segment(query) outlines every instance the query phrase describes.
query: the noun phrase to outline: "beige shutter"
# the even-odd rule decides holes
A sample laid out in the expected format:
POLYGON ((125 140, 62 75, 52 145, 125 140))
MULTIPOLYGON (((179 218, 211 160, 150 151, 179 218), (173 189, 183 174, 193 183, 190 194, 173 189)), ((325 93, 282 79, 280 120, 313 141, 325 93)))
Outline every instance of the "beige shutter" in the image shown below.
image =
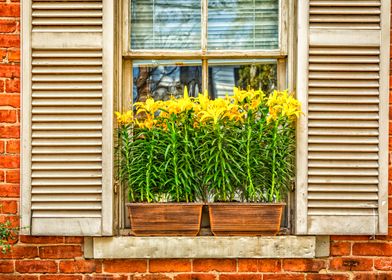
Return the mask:
POLYGON ((40 235, 112 235, 112 146, 113 50, 114 25, 113 20, 113 0, 22 0, 23 66, 22 143, 23 143, 22 162, 21 222, 25 234, 40 235))
POLYGON ((305 114, 300 121, 298 126, 296 230, 298 234, 387 234, 388 134, 389 54, 389 34, 390 0, 300 0, 298 4, 298 54, 297 93, 302 102, 305 114))

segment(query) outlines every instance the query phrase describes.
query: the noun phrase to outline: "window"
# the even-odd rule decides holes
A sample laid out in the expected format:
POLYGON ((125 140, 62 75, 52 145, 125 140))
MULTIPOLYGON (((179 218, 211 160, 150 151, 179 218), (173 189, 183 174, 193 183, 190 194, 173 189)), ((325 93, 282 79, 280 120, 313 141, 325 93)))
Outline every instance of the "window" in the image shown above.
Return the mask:
MULTIPOLYGON (((234 86, 260 88, 266 92, 287 88, 289 64, 287 46, 289 37, 287 29, 289 6, 287 0, 187 0, 183 1, 161 0, 124 0, 123 12, 128 23, 123 32, 123 77, 126 90, 121 98, 128 104, 145 100, 150 96, 157 100, 167 100, 171 95, 182 96, 184 87, 188 88, 190 95, 195 96, 200 92, 207 90, 212 98, 223 97, 232 92, 234 86)), ((120 206, 123 227, 129 224, 124 208, 120 206)), ((283 223, 288 227, 288 213, 283 223)))

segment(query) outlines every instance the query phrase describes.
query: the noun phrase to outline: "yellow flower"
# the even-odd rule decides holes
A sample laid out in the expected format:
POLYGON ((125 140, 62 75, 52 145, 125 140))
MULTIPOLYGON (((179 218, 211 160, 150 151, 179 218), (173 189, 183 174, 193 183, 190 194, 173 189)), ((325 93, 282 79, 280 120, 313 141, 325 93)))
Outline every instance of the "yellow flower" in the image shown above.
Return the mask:
POLYGON ((286 117, 292 120, 294 120, 300 116, 301 112, 301 103, 285 90, 286 91, 274 91, 268 98, 266 103, 269 108, 269 116, 267 121, 275 120, 281 116, 286 117))
POLYGON ((115 112, 115 114, 117 118, 117 122, 120 124, 128 124, 133 123, 134 120, 133 115, 133 111, 130 110, 122 114, 119 112, 115 112))
POLYGON ((137 120, 136 121, 137 125, 141 128, 144 128, 151 129, 157 124, 157 120, 153 119, 153 118, 149 116, 147 117, 141 121, 137 120))
POLYGON ((144 102, 139 102, 135 103, 136 108, 137 110, 137 114, 144 113, 152 115, 156 114, 155 113, 159 108, 162 104, 162 102, 155 102, 155 100, 154 99, 150 97, 144 102))

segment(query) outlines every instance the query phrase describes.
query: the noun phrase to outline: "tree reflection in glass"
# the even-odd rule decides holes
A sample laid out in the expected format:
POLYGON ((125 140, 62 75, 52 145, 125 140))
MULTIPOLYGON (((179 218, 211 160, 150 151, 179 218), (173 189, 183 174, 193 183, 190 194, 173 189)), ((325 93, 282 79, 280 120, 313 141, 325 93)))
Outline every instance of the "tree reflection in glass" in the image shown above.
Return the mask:
POLYGON ((134 61, 133 66, 133 98, 134 102, 143 101, 152 96, 156 100, 167 100, 172 96, 177 97, 182 96, 184 88, 187 85, 190 96, 196 96, 202 89, 202 76, 201 61, 149 61, 134 61))

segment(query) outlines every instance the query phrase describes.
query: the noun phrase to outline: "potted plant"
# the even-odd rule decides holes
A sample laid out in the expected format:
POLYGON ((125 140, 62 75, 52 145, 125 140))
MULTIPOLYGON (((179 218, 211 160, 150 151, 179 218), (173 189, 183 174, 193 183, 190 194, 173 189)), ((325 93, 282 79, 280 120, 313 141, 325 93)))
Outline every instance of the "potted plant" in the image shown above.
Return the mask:
POLYGON ((209 210, 211 230, 215 235, 274 235, 279 231, 284 203, 281 203, 291 187, 294 169, 295 135, 294 123, 300 112, 300 103, 286 91, 276 91, 267 97, 260 91, 235 89, 233 97, 227 97, 223 100, 213 100, 200 112, 202 129, 208 132, 203 139, 202 149, 206 151, 201 158, 202 171, 204 180, 202 184, 208 188, 209 198, 214 202, 209 204, 209 210))
POLYGON ((128 186, 129 201, 127 205, 131 223, 132 234, 139 236, 175 235, 194 236, 198 234, 200 227, 203 203, 195 203, 202 200, 199 186, 195 179, 195 159, 193 138, 195 132, 191 123, 193 111, 192 101, 185 90, 183 99, 172 99, 165 101, 155 101, 151 98, 135 104, 136 111, 131 110, 123 114, 116 113, 119 124, 120 153, 119 176, 122 182, 128 186))
POLYGON ((197 235, 200 226, 202 206, 199 201, 209 202, 209 210, 211 229, 215 235, 273 235, 279 230, 284 198, 290 188, 293 175, 293 158, 295 147, 294 122, 300 113, 300 103, 286 91, 277 92, 265 97, 262 91, 248 90, 240 90, 235 88, 233 97, 210 99, 207 93, 200 95, 196 98, 190 98, 185 90, 183 98, 164 101, 155 101, 150 98, 141 103, 136 103, 136 113, 131 111, 118 115, 121 159, 119 168, 121 180, 129 187, 129 209, 132 231, 137 235, 197 235))

